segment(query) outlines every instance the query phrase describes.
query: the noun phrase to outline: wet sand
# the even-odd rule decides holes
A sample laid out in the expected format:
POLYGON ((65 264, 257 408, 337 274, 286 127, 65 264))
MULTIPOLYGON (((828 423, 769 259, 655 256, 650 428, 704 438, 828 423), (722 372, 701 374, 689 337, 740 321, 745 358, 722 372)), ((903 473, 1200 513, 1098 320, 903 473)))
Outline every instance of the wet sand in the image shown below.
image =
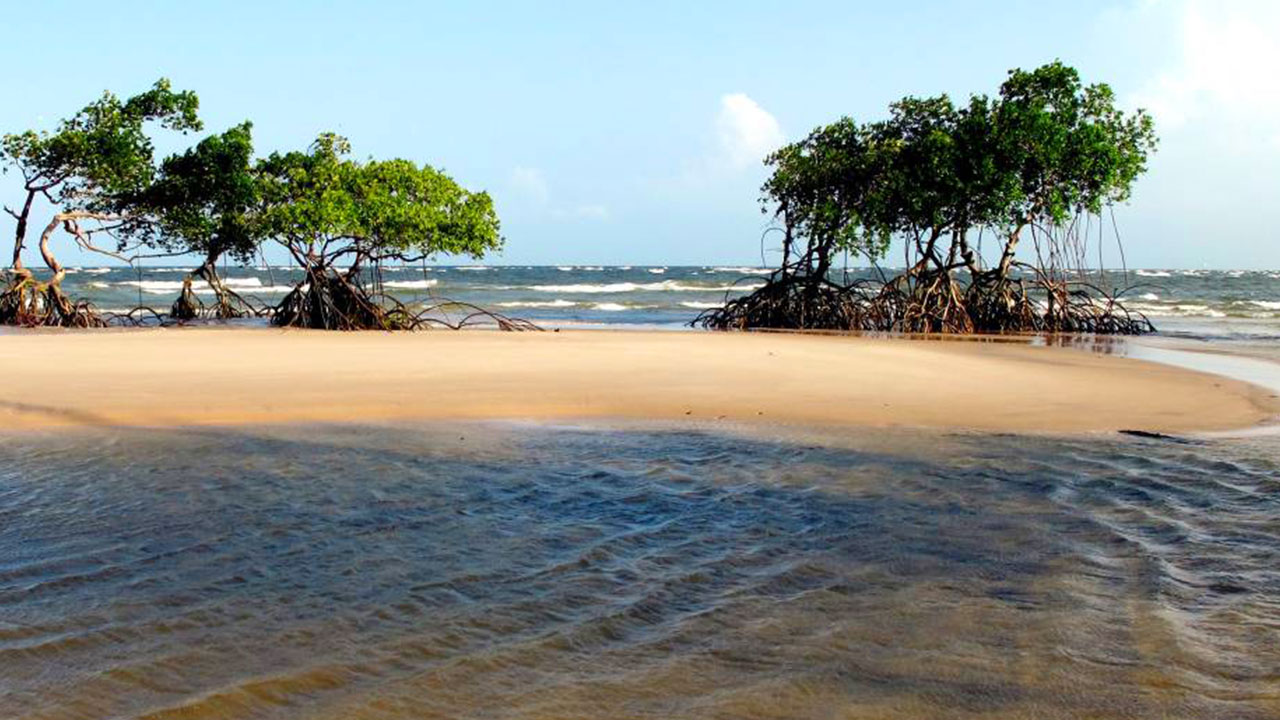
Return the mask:
POLYGON ((1012 342, 961 342, 798 335, 591 331, 508 334, 490 332, 342 333, 222 328, 181 328, 90 332, 16 332, 0 335, 0 368, 11 380, 0 404, 0 426, 11 429, 111 425, 167 426, 271 422, 477 419, 669 419, 830 426, 904 426, 982 430, 1067 432, 1130 429, 1166 432, 1241 428, 1266 422, 1280 413, 1280 403, 1272 391, 1220 377, 1143 361, 1012 342))

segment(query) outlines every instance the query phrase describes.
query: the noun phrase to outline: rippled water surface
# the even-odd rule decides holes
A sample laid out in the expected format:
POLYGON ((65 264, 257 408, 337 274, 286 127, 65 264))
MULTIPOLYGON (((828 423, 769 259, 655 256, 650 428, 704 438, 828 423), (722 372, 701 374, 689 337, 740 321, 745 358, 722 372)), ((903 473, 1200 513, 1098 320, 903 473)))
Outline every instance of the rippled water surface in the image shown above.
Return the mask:
POLYGON ((835 445, 675 430, 474 425, 157 431, 120 430, 9 436, 0 443, 0 718, 907 718, 1280 718, 1280 443, 1275 436, 1182 443, 1133 439, 864 433, 835 445))
MULTIPOLYGON (((770 272, 768 268, 725 266, 494 266, 384 267, 382 279, 384 290, 411 304, 434 304, 443 298, 467 302, 550 325, 660 326, 681 328, 703 310, 722 305, 726 299, 761 287, 770 272)), ((1089 283, 1121 295, 1127 307, 1149 316, 1161 331, 1177 337, 1275 341, 1280 338, 1280 270, 1137 270, 1128 272, 1108 271, 1100 276, 1088 275, 1089 283)), ((175 300, 189 267, 71 268, 63 286, 72 297, 86 298, 102 309, 120 312, 144 304, 163 311, 175 300)), ((225 280, 235 291, 261 304, 276 304, 303 276, 293 267, 225 267, 225 280)), ((879 272, 864 268, 839 272, 838 282, 878 278, 879 272)), ((204 284, 195 283, 196 294, 208 299, 213 291, 204 284)))

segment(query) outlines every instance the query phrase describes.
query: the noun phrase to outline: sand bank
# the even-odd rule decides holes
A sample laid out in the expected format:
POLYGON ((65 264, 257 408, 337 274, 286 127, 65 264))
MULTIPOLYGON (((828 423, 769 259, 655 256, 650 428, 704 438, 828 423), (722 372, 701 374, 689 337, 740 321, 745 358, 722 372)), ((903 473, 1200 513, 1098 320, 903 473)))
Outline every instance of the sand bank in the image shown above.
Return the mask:
POLYGON ((175 425, 302 421, 482 418, 525 419, 592 418, 715 420, 820 425, 953 427, 982 430, 1079 431, 1134 428, 1161 432, 1237 428, 1268 421, 1280 408, 1272 393, 1240 382, 1147 362, 1006 342, 963 342, 762 334, 589 331, 546 333, 447 332, 350 334, 259 329, 181 328, 92 332, 16 332, 0 335, 0 368, 7 385, 0 407, 0 428, 93 425, 175 425))

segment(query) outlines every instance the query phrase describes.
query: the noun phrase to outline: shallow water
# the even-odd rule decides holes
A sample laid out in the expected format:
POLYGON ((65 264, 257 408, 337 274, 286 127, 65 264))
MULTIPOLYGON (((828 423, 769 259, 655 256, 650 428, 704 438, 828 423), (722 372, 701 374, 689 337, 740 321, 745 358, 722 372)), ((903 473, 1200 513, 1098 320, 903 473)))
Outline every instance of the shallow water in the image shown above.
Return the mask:
POLYGON ((863 431, 834 445, 802 437, 772 440, 701 431, 458 424, 154 431, 113 430, 9 436, 0 447, 0 716, 23 718, 534 718, 1131 717, 1261 718, 1280 716, 1280 444, 1275 436, 1190 442, 863 431))

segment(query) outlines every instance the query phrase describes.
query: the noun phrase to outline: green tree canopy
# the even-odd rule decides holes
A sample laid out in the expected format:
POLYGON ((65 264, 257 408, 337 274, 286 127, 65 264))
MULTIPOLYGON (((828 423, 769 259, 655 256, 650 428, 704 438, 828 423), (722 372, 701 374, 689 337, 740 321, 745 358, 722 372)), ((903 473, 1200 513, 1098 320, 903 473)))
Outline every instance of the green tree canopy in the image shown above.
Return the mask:
POLYGON ((0 157, 7 166, 20 170, 27 193, 42 194, 65 209, 95 212, 120 211, 122 199, 138 193, 150 183, 155 173, 153 143, 145 131, 147 124, 154 122, 166 129, 183 132, 200 129, 198 97, 191 91, 174 92, 168 79, 161 79, 149 90, 124 100, 109 92, 59 124, 53 132, 27 131, 3 136, 0 140, 0 157))
POLYGON ((260 201, 259 183, 253 167, 252 123, 245 122, 222 133, 208 137, 186 152, 168 157, 161 164, 156 180, 138 195, 136 205, 155 217, 158 227, 157 245, 171 252, 196 254, 215 260, 225 253, 244 263, 250 261, 257 252, 261 240, 255 215, 260 201))
POLYGON ((265 234, 283 244, 301 265, 327 267, 342 258, 356 269, 368 260, 411 259, 443 252, 479 257, 502 246, 499 221, 488 193, 467 191, 442 172, 401 159, 361 162, 349 158, 350 144, 339 135, 321 135, 307 152, 273 154, 259 164, 264 204, 262 219, 265 234))
POLYGON ((786 228, 818 255, 847 250, 862 253, 873 259, 882 257, 892 236, 962 236, 975 228, 997 228, 1015 245, 1020 231, 1030 223, 1060 224, 1076 213, 1099 213, 1106 205, 1127 200, 1156 143, 1152 123, 1145 112, 1126 113, 1116 108, 1112 89, 1102 84, 1083 86, 1076 70, 1056 62, 1030 72, 1013 70, 994 100, 980 94, 958 109, 947 96, 903 99, 891 106, 889 119, 862 124, 846 117, 771 155, 766 161, 774 170, 761 195, 766 209, 775 209, 786 228))

